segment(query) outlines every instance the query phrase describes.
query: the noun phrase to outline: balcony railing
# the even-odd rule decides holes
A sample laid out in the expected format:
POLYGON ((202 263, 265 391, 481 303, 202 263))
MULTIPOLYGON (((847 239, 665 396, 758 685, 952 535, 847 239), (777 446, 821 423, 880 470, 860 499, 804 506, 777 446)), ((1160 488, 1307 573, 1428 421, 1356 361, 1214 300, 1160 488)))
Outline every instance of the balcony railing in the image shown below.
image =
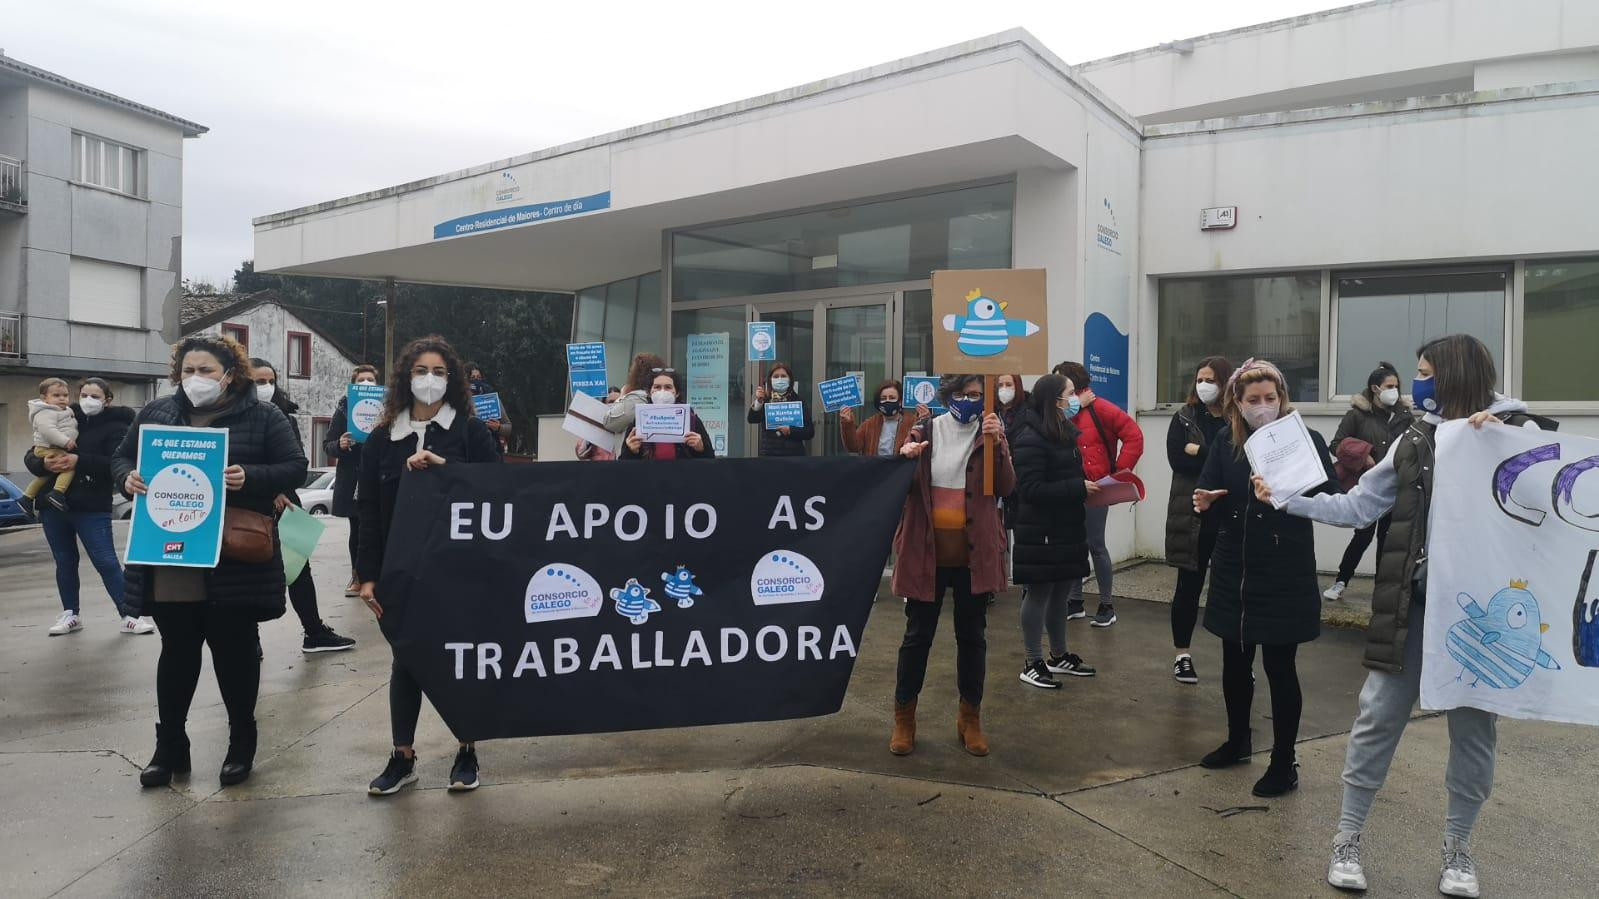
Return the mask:
POLYGON ((0 311, 0 360, 19 359, 24 356, 22 317, 20 313, 0 311))
POLYGON ((21 161, 11 157, 0 155, 0 206, 16 211, 26 211, 27 203, 24 187, 24 167, 21 161))

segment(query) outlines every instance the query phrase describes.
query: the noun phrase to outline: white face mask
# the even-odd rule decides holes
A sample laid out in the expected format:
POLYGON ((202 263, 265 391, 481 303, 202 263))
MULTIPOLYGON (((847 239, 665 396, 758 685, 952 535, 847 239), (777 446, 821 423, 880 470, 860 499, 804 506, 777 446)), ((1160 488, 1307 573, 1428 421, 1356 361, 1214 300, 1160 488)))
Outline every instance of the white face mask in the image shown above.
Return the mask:
POLYGON ((785 393, 789 390, 791 383, 790 379, 785 377, 772 378, 771 384, 773 391, 780 394, 785 393))
POLYGON ((431 373, 411 378, 411 385, 414 398, 425 405, 431 405, 442 400, 445 394, 448 382, 446 378, 431 373))
POLYGON ((1008 387, 1002 387, 997 389, 997 398, 1002 405, 1009 405, 1015 398, 1016 392, 1014 388, 1008 387))
POLYGON ((88 397, 80 398, 79 405, 86 416, 93 416, 99 414, 104 408, 104 401, 97 398, 88 397))
POLYGON ((677 397, 675 391, 671 390, 657 390, 651 393, 651 402, 654 404, 672 404, 676 402, 677 397))
POLYGON ((274 396, 276 391, 275 384, 270 383, 268 384, 257 384, 255 387, 255 395, 260 402, 270 402, 274 396))
POLYGON ((1252 427, 1259 428, 1276 420, 1279 416, 1280 410, 1277 405, 1257 405, 1244 407, 1243 414, 1252 427))
POLYGON ((1378 395, 1378 400, 1381 405, 1385 407, 1391 407, 1395 406, 1399 398, 1399 392, 1397 388, 1385 388, 1378 395))
POLYGON ((1218 397, 1220 392, 1220 388, 1218 384, 1207 382, 1196 382, 1195 388, 1196 394, 1202 403, 1209 405, 1214 404, 1218 397))
POLYGON ((221 382, 199 375, 192 375, 182 381, 182 387, 192 406, 196 408, 204 408, 210 406, 221 396, 223 388, 221 382))

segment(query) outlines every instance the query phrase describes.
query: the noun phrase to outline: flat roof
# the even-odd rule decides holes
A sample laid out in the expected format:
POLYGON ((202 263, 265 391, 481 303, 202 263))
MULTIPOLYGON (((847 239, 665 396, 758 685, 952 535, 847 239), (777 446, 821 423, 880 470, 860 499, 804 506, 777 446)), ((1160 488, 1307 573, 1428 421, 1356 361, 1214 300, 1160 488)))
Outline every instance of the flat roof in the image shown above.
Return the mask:
POLYGON ((0 52, 0 71, 9 71, 29 80, 47 84, 159 120, 182 129, 184 137, 196 137, 209 131, 208 127, 163 111, 122 97, 23 62, 0 52))
POLYGON ((1126 61, 1138 57, 1177 52, 1171 45, 1179 42, 1210 43, 1256 33, 1301 27, 1328 19, 1345 16, 1374 7, 1410 2, 1412 0, 1367 0, 1363 2, 1237 28, 1185 38, 1179 38, 1151 47, 1126 52, 1082 63, 1074 68, 1084 71, 1126 61))

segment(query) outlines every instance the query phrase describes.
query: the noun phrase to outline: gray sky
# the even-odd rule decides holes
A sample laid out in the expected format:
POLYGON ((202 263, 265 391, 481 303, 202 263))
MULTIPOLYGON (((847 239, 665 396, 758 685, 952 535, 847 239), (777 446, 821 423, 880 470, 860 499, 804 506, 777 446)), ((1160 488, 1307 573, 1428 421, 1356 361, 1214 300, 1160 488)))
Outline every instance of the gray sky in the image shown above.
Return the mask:
POLYGON ((1017 26, 1026 28, 1072 64, 1168 41, 1338 6, 1337 0, 1123 0, 1117 3, 932 0, 897 2, 818 0, 782 5, 741 2, 554 2, 307 0, 232 3, 213 0, 61 0, 10 4, 2 46, 12 57, 206 125, 212 132, 185 145, 185 276, 223 283, 253 253, 250 218, 433 175, 816 80, 1017 26))

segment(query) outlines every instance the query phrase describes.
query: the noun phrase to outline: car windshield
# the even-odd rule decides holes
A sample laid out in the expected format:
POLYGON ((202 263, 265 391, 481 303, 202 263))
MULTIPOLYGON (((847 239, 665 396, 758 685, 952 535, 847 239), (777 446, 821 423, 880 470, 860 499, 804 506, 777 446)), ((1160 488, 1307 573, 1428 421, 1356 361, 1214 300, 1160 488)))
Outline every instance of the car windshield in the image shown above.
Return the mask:
POLYGON ((333 470, 319 469, 313 469, 308 471, 303 489, 321 489, 330 486, 335 474, 333 470))

